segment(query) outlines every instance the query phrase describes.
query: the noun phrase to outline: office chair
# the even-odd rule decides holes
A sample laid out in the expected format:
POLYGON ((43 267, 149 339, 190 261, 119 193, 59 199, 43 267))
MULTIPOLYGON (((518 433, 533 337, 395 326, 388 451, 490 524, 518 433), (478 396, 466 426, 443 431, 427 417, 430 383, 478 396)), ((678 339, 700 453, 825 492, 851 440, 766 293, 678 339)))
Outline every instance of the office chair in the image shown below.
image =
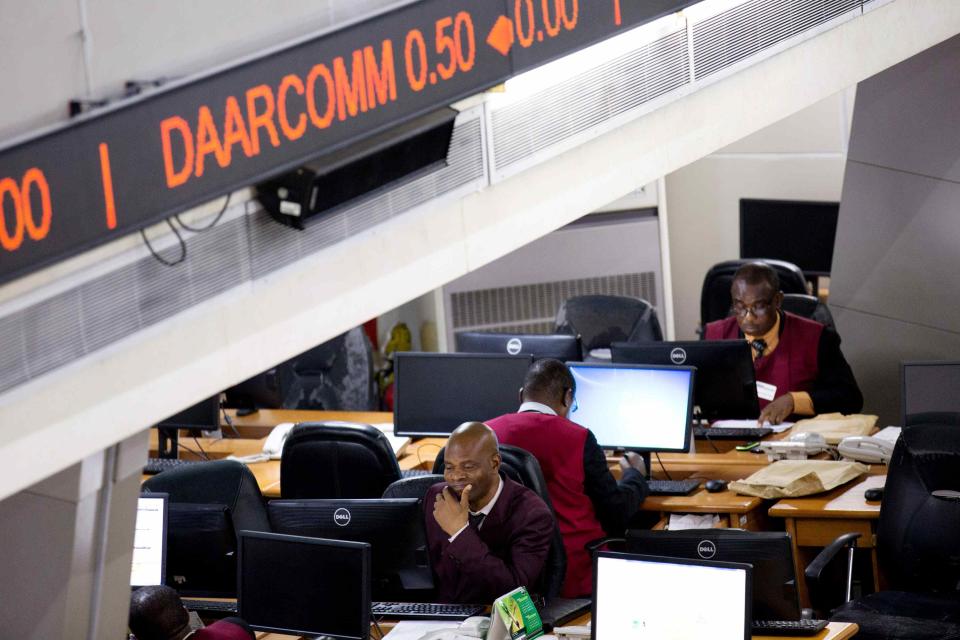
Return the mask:
MULTIPOLYGON (((538 584, 533 587, 533 591, 549 600, 558 596, 561 590, 566 575, 566 554, 559 528, 556 521, 556 516, 539 463, 533 454, 519 447, 501 444, 499 448, 502 462, 501 468, 506 476, 533 491, 542 498, 554 515, 554 530, 548 555, 538 584)), ((440 449, 433 468, 433 474, 443 474, 445 449, 440 449)))
POLYGON ((285 499, 330 498, 380 498, 387 487, 401 477, 398 461, 389 442, 383 433, 370 425, 340 422, 313 422, 296 424, 284 442, 281 460, 281 497, 285 499))
POLYGON ((373 411, 379 409, 379 400, 374 378, 373 353, 372 347, 362 328, 356 327, 341 335, 301 354, 280 366, 291 368, 289 387, 285 394, 284 408, 294 409, 373 411))
POLYGON ((832 315, 827 305, 821 302, 815 296, 805 294, 785 293, 783 299, 781 307, 784 311, 819 322, 836 333, 836 327, 832 315))
POLYGON ((926 424, 948 424, 956 427, 960 427, 960 412, 920 412, 906 415, 904 426, 912 426, 926 424))
POLYGON ((663 341, 663 336, 655 310, 649 302, 640 298, 606 295, 584 295, 570 298, 561 303, 556 316, 555 325, 555 333, 574 335, 580 334, 583 353, 588 354, 595 349, 608 349, 613 342, 630 342, 663 341))
POLYGON ((165 583, 175 588, 184 595, 231 597, 236 595, 236 564, 237 532, 243 530, 270 532, 269 520, 263 498, 255 477, 245 465, 231 460, 219 460, 167 470, 146 480, 141 487, 143 492, 169 493, 167 565, 165 583))
POLYGON ((435 484, 444 481, 443 474, 429 474, 405 477, 390 484, 385 490, 382 497, 385 499, 412 498, 423 499, 428 489, 435 484))
MULTIPOLYGON (((830 620, 854 622, 860 626, 857 638, 909 638, 913 640, 960 638, 960 478, 960 431, 955 424, 925 424, 903 429, 889 464, 876 535, 876 542, 879 565, 889 584, 889 589, 847 602, 833 611, 830 620)), ((805 571, 811 596, 818 609, 826 610, 826 589, 821 577, 833 556, 856 542, 857 534, 846 534, 824 550, 805 571)))
POLYGON ((760 261, 767 263, 776 270, 780 279, 781 292, 788 293, 807 294, 806 281, 801 270, 796 265, 784 261, 769 259, 761 260, 751 259, 728 260, 715 264, 706 272, 701 291, 701 327, 712 321, 723 319, 729 315, 732 304, 730 290, 734 274, 744 264, 760 261))

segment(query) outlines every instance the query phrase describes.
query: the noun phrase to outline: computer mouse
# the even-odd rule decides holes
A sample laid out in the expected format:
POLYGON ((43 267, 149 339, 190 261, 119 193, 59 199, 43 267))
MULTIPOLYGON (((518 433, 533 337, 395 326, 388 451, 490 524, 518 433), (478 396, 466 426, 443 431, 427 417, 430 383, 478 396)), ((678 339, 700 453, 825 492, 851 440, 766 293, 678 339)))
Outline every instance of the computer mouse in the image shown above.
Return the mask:
POLYGON ((865 500, 870 501, 878 501, 882 500, 884 489, 877 487, 866 489, 864 494, 865 500))
POLYGON ((704 485, 705 489, 709 492, 713 493, 720 492, 726 490, 728 484, 725 480, 713 479, 707 481, 704 485))

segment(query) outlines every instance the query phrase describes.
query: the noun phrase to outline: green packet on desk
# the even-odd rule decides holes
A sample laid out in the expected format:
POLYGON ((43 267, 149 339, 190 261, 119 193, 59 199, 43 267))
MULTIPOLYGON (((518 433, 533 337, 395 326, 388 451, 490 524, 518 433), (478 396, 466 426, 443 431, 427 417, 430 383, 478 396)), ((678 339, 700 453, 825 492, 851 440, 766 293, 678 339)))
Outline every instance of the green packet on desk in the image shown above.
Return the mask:
POLYGON ((486 640, 532 640, 543 635, 543 625, 536 607, 525 587, 520 587, 494 600, 492 608, 491 623, 486 640))

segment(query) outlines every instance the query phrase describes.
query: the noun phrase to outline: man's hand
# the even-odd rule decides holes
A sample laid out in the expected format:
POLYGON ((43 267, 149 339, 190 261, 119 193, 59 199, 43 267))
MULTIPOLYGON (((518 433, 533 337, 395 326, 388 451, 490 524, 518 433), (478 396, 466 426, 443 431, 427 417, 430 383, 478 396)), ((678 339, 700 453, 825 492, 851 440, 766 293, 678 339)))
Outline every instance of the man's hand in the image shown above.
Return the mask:
POLYGON ((458 501, 451 491, 449 487, 445 487, 441 493, 437 494, 434 506, 433 514, 436 521, 448 536, 452 536, 468 524, 469 506, 469 496, 472 486, 468 484, 464 488, 458 501))
POLYGON ((761 426, 765 422, 776 425, 781 423, 794 412, 794 402, 793 397, 789 392, 777 398, 771 402, 761 411, 758 422, 761 426))
POLYGON ((627 468, 635 469, 645 476, 646 474, 646 468, 642 457, 638 453, 631 451, 627 451, 619 461, 621 470, 626 472, 627 468))

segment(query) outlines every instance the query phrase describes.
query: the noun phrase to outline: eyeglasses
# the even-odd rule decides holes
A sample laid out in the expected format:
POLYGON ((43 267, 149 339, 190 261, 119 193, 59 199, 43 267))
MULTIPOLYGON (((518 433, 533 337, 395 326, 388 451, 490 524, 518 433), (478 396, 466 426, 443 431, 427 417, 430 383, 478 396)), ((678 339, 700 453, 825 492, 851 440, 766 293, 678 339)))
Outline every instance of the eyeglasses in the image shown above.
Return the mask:
POLYGON ((571 393, 572 399, 569 413, 575 413, 579 408, 575 393, 573 389, 568 387, 564 389, 564 396, 566 396, 566 393, 569 392, 571 393))
POLYGON ((733 304, 733 310, 737 316, 745 316, 749 313, 751 313, 756 317, 766 314, 773 306, 773 298, 770 299, 757 301, 750 305, 746 305, 739 301, 735 301, 733 304))

